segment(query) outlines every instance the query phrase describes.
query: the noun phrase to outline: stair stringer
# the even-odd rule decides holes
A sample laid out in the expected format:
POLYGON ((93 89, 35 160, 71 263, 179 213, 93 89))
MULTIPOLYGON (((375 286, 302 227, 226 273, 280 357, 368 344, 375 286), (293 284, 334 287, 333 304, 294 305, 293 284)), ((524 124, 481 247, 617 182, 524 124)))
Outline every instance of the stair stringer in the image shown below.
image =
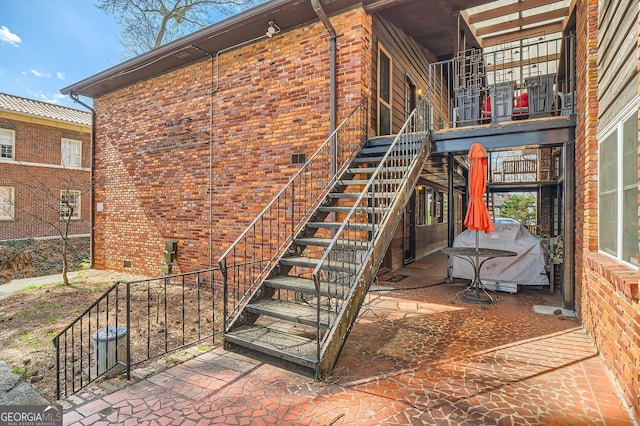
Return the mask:
POLYGON ((429 145, 428 140, 426 136, 422 147, 407 177, 403 183, 391 210, 387 215, 378 233, 373 246, 364 260, 363 264, 345 302, 342 307, 332 328, 327 332, 324 344, 319 348, 318 363, 315 374, 317 380, 325 376, 334 368, 363 303, 367 292, 374 278, 395 233, 402 217, 402 213, 411 197, 422 170, 423 165, 429 154, 429 145))

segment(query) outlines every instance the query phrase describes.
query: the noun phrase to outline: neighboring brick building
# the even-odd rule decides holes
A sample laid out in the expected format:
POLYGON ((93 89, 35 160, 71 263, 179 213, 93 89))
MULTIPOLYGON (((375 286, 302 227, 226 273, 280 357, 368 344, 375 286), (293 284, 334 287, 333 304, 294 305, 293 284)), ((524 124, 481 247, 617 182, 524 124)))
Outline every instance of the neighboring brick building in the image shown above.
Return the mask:
MULTIPOLYGON (((468 46, 455 46, 455 17, 437 15, 441 3, 453 9, 493 2, 444 0, 425 7, 426 2, 325 1, 330 24, 320 21, 308 3, 291 0, 273 0, 63 89, 94 98, 96 114, 94 266, 159 275, 166 240, 178 240, 177 270, 190 271, 211 266, 299 167, 294 158, 309 157, 327 137, 334 105, 338 124, 364 98, 369 97, 369 136, 398 133, 415 96, 421 90, 441 91, 444 104, 434 104, 431 120, 445 122, 453 115, 451 86, 434 83, 429 87, 428 66, 468 46), (331 105, 331 53, 335 50, 336 101, 331 105), (270 19, 281 27, 264 36, 270 19), (439 19, 447 29, 438 28, 439 19)), ((566 3, 567 16, 554 27, 558 31, 575 34, 576 47, 565 46, 566 75, 575 68, 574 94, 575 138, 548 145, 544 167, 551 171, 553 158, 565 157, 570 173, 564 176, 562 205, 554 188, 540 191, 544 231, 560 229, 566 238, 562 295, 567 309, 575 309, 623 392, 625 399, 640 419, 640 312, 638 286, 638 261, 640 157, 638 146, 639 71, 638 0, 607 1, 579 0, 566 3)), ((426 166, 415 198, 430 201, 415 234, 402 234, 404 223, 391 243, 384 265, 395 269, 406 258, 408 235, 416 242, 413 255, 418 257, 446 245, 452 229, 460 230, 462 195, 426 166)), ((512 138, 512 145, 525 144, 523 134, 512 138)))
POLYGON ((90 232, 90 175, 91 153, 90 137, 91 129, 91 113, 52 104, 0 93, 0 240, 9 240, 83 235, 88 236, 90 232), (61 215, 71 214, 68 233, 61 215))

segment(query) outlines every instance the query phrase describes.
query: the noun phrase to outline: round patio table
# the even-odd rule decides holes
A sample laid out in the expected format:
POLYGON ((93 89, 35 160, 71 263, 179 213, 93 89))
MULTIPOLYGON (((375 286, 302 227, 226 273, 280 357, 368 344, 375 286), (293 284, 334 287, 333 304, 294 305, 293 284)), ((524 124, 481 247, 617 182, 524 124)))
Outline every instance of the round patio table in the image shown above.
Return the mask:
POLYGON ((471 283, 463 290, 457 293, 453 300, 457 300, 458 296, 462 293, 462 300, 469 303, 494 303, 493 299, 482 282, 480 276, 481 269, 486 261, 499 257, 508 257, 517 256, 517 253, 512 251, 498 249, 477 247, 450 247, 442 249, 442 252, 448 255, 458 257, 465 260, 470 263, 474 270, 474 277, 471 283), (480 295, 481 290, 486 296, 480 295))

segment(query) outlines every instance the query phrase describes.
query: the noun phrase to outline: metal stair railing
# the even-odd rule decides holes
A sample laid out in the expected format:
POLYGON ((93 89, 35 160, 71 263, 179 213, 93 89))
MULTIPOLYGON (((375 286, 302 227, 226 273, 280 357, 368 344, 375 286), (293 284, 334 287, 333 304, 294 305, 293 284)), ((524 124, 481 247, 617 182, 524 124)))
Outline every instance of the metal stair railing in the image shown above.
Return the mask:
POLYGON ((60 400, 77 392, 106 374, 118 374, 126 371, 127 378, 131 379, 131 368, 144 362, 209 339, 215 344, 215 336, 222 333, 220 314, 222 278, 219 268, 133 281, 119 281, 113 284, 72 322, 53 338, 56 355, 56 399, 60 400))
POLYGON ((311 216, 333 184, 367 140, 367 129, 368 99, 364 98, 272 200, 223 254, 218 261, 224 277, 224 331, 228 331, 228 326, 238 317, 247 301, 277 264, 277 261, 311 216))
MULTIPOLYGON (((332 365, 322 365, 327 346, 336 333, 341 333, 344 339, 357 313, 359 305, 345 322, 341 320, 357 287, 356 286, 370 261, 379 264, 392 236, 390 232, 378 259, 371 259, 379 239, 384 237, 381 233, 392 218, 395 203, 403 201, 403 209, 414 188, 409 184, 410 176, 419 162, 426 157, 428 148, 427 142, 429 128, 426 97, 423 97, 410 115, 361 193, 356 202, 344 219, 313 273, 316 289, 318 324, 322 307, 330 311, 328 332, 322 334, 321 328, 317 326, 317 358, 319 362, 316 372, 316 378, 320 375, 322 370, 332 365), (321 294, 327 293, 335 296, 321 301, 321 294), (343 323, 339 331, 336 326, 339 321, 343 323), (368 231, 361 231, 365 225, 368 231), (348 295, 339 293, 349 291, 348 295)), ((336 360, 342 344, 335 351, 336 360)), ((401 215, 396 214, 396 222, 401 215)))

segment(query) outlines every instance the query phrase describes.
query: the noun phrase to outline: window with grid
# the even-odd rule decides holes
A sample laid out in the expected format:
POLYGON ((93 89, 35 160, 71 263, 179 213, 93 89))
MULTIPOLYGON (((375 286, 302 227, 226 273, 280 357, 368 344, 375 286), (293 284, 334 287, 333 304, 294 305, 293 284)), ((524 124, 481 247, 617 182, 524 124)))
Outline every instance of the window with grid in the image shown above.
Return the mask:
POLYGON ((604 253, 624 262, 637 266, 638 246, 638 181, 637 177, 638 127, 638 110, 634 108, 620 118, 615 120, 599 138, 599 194, 598 213, 599 250, 604 253))
POLYGON ((14 220, 14 207, 15 203, 14 201, 15 191, 13 187, 4 186, 0 186, 0 220, 14 220))
POLYGON ((14 159, 15 134, 15 130, 5 129, 0 129, 0 159, 14 159))
POLYGON ((81 218, 81 210, 80 197, 81 199, 80 191, 74 190, 68 190, 70 191, 63 190, 60 194, 60 215, 62 219, 68 219, 76 220, 81 218))
POLYGON ((61 144, 61 157, 62 165, 67 166, 73 166, 80 167, 82 163, 82 142, 78 140, 66 139, 63 138, 61 144))

